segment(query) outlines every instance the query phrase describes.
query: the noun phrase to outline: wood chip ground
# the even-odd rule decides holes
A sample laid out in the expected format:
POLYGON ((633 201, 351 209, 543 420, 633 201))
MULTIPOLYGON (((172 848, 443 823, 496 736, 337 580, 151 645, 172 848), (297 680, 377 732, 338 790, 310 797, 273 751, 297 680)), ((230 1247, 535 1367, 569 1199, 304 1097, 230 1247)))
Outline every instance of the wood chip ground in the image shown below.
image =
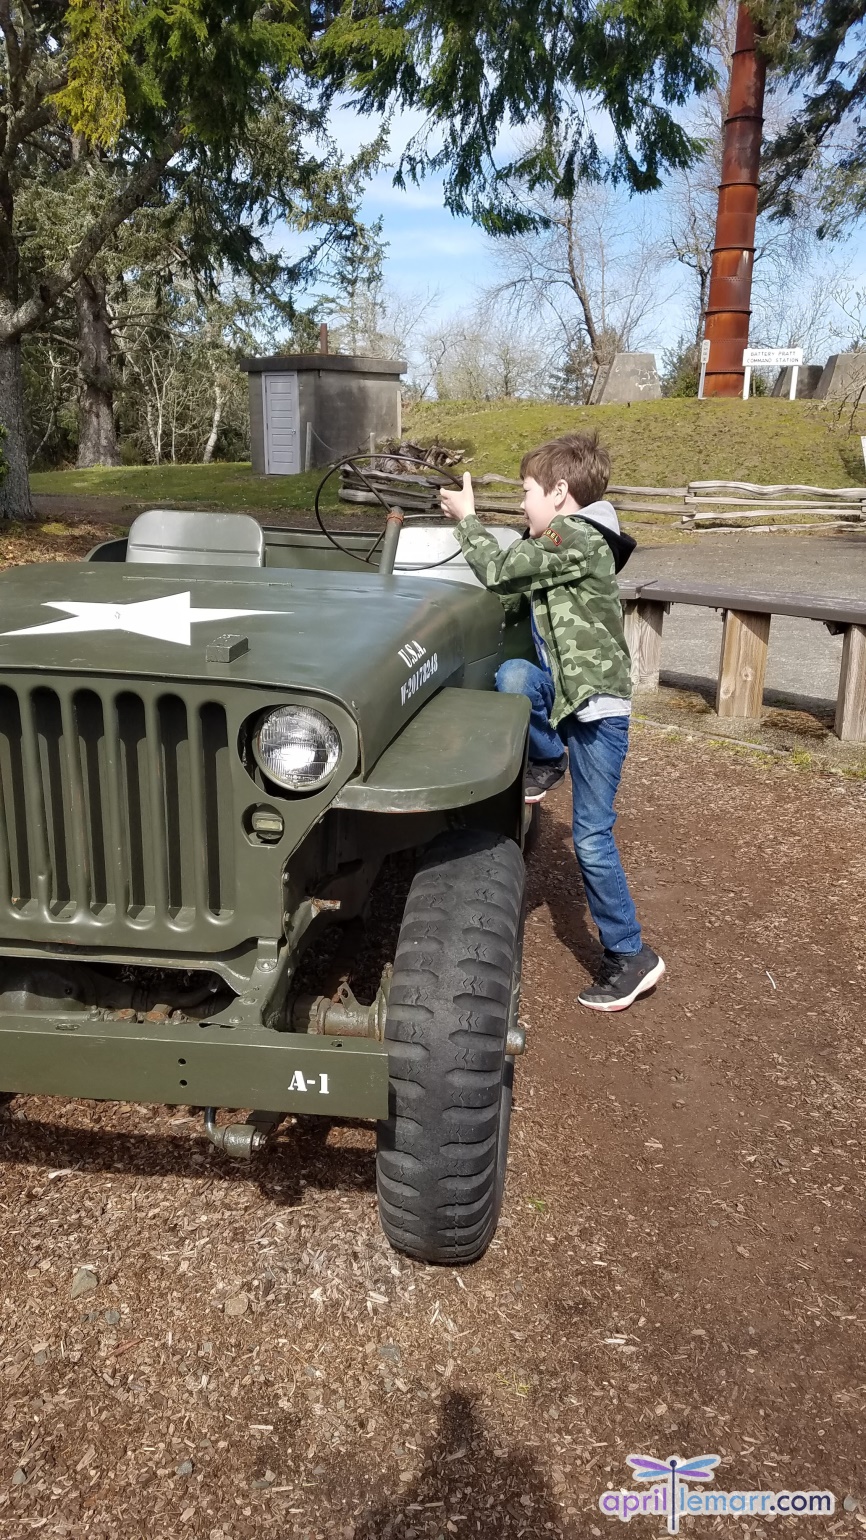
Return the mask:
MULTIPOLYGON (((90 1540, 390 1540, 613 1535, 596 1503, 607 1486, 630 1485, 625 1455, 720 1454, 719 1488, 832 1488, 839 1508, 832 1520, 687 1520, 696 1534, 854 1536, 866 1529, 864 1231, 866 801, 860 784, 779 767, 637 730, 621 797, 621 842, 648 936, 666 956, 670 976, 657 994, 612 1020, 581 1012, 574 998, 596 956, 575 876, 565 786, 547 801, 531 868, 523 1008, 529 1051, 519 1066, 504 1220, 484 1262, 463 1272, 416 1267, 390 1252, 377 1226, 372 1133, 365 1125, 291 1124, 263 1162, 234 1166, 208 1147, 190 1110, 18 1098, 0 1117, 3 1286, 0 1307, 0 1537, 90 1540), (83 1269, 97 1284, 71 1297, 83 1269)), ((656 1540, 657 1524, 641 1518, 637 1534, 656 1540)))

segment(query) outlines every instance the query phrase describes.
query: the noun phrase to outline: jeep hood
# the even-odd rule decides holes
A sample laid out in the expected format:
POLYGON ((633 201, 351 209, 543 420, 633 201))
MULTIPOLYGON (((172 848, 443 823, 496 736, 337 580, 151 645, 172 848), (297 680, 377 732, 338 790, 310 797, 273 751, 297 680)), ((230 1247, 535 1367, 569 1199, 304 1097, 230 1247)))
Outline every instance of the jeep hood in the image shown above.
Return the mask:
POLYGON ((189 566, 129 567, 111 563, 54 563, 13 568, 0 575, 0 675, 54 673, 213 682, 215 699, 223 688, 257 687, 338 700, 356 719, 361 737, 363 768, 368 769, 416 711, 443 685, 459 683, 464 663, 497 653, 504 611, 494 597, 467 585, 411 577, 284 569, 243 569, 229 573, 189 566), (211 661, 207 647, 227 633, 246 640, 248 648, 230 662, 211 661))

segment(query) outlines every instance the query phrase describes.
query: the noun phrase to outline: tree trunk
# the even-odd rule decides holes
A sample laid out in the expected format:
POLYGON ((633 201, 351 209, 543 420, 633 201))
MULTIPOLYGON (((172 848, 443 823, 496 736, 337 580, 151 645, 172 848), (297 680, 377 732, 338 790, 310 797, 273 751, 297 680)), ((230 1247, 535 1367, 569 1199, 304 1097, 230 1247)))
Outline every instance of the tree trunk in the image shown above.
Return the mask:
POLYGON ((78 468, 87 468, 100 465, 116 466, 121 464, 113 412, 112 345, 113 341, 106 301, 106 286, 103 276, 95 272, 83 274, 75 288, 79 358, 78 367, 79 425, 78 468))
POLYGON ((0 519, 32 520, 35 516, 30 494, 27 458, 21 362, 21 342, 17 340, 0 343, 0 420, 5 430, 5 437, 0 440, 0 448, 7 473, 0 482, 0 519))
POLYGON ((19 254, 14 231, 14 202, 11 182, 8 173, 0 177, 0 316, 4 324, 3 338, 0 342, 0 424, 4 431, 0 444, 0 519, 30 520, 35 517, 30 495, 25 424, 20 337, 10 323, 18 302, 19 254))
POLYGON ((203 464, 211 464, 217 440, 222 413, 223 399, 222 392, 219 384, 215 382, 214 386, 215 398, 215 403, 210 433, 203 454, 203 464))

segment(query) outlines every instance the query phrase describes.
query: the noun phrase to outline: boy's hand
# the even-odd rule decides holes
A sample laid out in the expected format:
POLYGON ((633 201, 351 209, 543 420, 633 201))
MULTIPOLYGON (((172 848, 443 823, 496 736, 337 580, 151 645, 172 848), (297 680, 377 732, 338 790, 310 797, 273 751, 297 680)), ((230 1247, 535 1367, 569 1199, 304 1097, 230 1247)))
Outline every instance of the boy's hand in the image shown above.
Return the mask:
POLYGON ((442 513, 447 517, 458 522, 475 514, 475 503, 471 475, 468 471, 463 474, 461 490, 451 487, 440 487, 440 503, 442 513))

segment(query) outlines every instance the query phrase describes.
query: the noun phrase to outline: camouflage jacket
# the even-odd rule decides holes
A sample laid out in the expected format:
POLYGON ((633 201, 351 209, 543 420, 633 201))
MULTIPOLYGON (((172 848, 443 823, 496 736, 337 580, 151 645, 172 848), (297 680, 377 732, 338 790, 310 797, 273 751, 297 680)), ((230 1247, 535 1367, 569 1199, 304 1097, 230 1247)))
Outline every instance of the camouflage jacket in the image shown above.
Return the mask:
POLYGON ((556 688, 550 723, 555 726, 595 693, 631 697, 630 658, 624 634, 622 608, 616 581, 612 553, 605 539, 592 525, 576 517, 557 516, 543 536, 517 541, 503 552, 475 515, 456 524, 454 532, 473 571, 490 591, 496 593, 507 610, 514 612, 524 608, 528 597, 535 626, 547 651, 556 688))

